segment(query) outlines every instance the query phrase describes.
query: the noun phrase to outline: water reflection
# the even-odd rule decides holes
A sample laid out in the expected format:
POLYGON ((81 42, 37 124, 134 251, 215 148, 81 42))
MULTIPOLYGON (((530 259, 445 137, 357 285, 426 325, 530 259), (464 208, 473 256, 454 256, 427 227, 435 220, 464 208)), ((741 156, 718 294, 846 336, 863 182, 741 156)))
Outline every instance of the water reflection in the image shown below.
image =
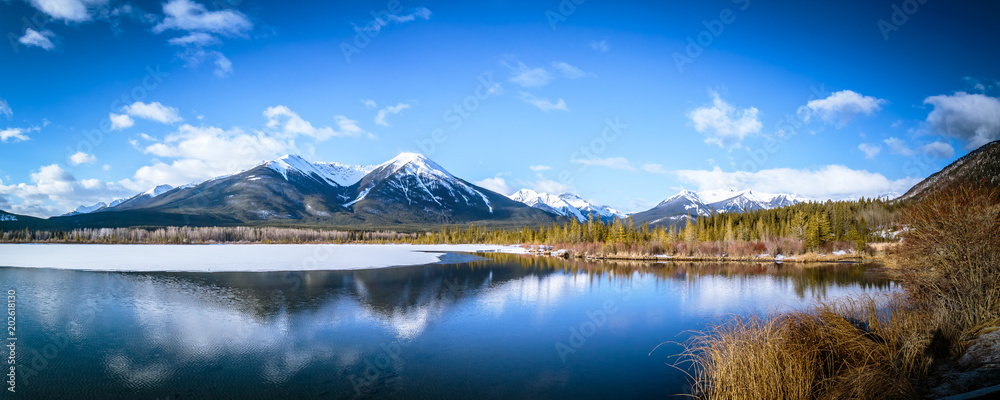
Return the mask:
POLYGON ((42 397, 120 398, 170 396, 201 398, 312 397, 441 398, 444 392, 456 397, 572 397, 595 398, 626 394, 632 397, 660 397, 680 391, 684 376, 646 355, 653 347, 715 315, 806 305, 855 293, 894 290, 893 283, 859 265, 800 267, 795 265, 619 262, 613 263, 495 254, 459 263, 358 271, 235 273, 122 273, 0 268, 0 280, 18 290, 23 348, 17 363, 24 366, 24 390, 42 397), (586 342, 567 356, 555 349, 611 301, 615 308, 586 342), (52 358, 42 350, 54 343, 61 346, 52 358))

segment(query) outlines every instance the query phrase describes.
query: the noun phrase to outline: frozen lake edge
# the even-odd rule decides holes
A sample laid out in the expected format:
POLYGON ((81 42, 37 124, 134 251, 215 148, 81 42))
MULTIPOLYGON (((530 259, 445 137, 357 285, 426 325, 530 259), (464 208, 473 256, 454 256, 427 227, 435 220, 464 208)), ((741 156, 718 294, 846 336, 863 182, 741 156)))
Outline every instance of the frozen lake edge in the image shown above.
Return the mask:
POLYGON ((525 251, 518 246, 486 245, 417 245, 395 244, 243 244, 165 245, 41 244, 0 244, 0 267, 45 268, 99 271, 171 272, 238 272, 348 270, 384 268, 428 264, 438 262, 445 253, 460 252, 494 252, 521 253, 525 251))

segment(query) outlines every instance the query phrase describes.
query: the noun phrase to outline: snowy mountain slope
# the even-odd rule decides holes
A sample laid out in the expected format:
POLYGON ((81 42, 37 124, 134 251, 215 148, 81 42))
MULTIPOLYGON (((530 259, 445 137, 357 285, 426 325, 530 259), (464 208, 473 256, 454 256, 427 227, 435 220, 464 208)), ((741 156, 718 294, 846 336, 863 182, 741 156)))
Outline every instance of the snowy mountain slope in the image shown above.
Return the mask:
MULTIPOLYGON (((163 184, 154 187, 144 192, 123 201, 116 200, 117 204, 110 206, 106 209, 100 211, 106 211, 112 207, 117 210, 121 210, 139 207, 155 198, 160 196, 174 189, 171 185, 163 184)), ((112 202, 113 205, 116 202, 112 202)))
POLYGON ((632 214, 635 223, 647 222, 651 225, 668 225, 677 224, 683 221, 688 217, 695 218, 699 216, 705 216, 710 215, 711 209, 707 206, 701 198, 698 193, 682 190, 681 192, 662 201, 656 206, 649 210, 643 212, 632 214))
POLYGON ((124 207, 127 208, 141 203, 165 193, 174 188, 169 185, 159 185, 155 187, 131 197, 114 199, 110 203, 100 202, 90 206, 81 205, 70 212, 61 216, 71 216, 91 213, 104 211, 121 205, 128 202, 131 204, 124 207))
POLYGON ((608 221, 614 218, 625 218, 627 215, 611 207, 604 205, 598 205, 590 202, 575 194, 569 193, 565 193, 558 196, 564 201, 578 210, 583 216, 588 218, 591 213, 597 218, 608 221))
POLYGON ((349 165, 332 162, 310 162, 296 155, 286 155, 278 159, 263 164, 281 174, 287 179, 290 172, 298 173, 331 185, 344 187, 351 186, 358 182, 367 174, 374 170, 377 166, 363 166, 349 165))
POLYGON ((343 204, 351 208, 358 215, 374 219, 397 218, 401 221, 428 218, 443 221, 451 221, 474 215, 481 218, 489 218, 494 212, 495 193, 477 187, 453 175, 438 164, 422 155, 414 153, 402 153, 392 159, 375 167, 352 188, 355 197, 343 204))
POLYGON ((575 194, 567 193, 556 195, 545 193, 540 193, 530 189, 522 189, 508 197, 514 200, 544 211, 563 216, 577 219, 582 222, 587 221, 591 214, 597 219, 608 221, 616 217, 621 218, 625 215, 610 207, 593 204, 575 194))
MULTIPOLYGON (((792 205, 803 201, 794 194, 770 194, 757 192, 750 190, 738 191, 731 197, 715 201, 708 201, 707 205, 710 209, 714 209, 718 212, 743 212, 743 210, 754 211, 775 208, 792 205)), ((707 196, 702 196, 703 200, 707 196)))
POLYGON ((77 207, 73 210, 68 213, 62 215, 64 216, 69 216, 89 213, 104 209, 109 206, 104 202, 99 202, 90 206, 81 205, 77 207))

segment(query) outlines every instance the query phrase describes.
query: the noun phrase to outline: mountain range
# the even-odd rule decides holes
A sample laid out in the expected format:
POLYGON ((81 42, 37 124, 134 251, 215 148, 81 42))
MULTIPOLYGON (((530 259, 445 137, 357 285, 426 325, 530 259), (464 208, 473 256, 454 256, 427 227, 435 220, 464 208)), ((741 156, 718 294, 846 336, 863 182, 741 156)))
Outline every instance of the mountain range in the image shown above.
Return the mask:
MULTIPOLYGON (((550 194, 523 188, 508 197, 475 185, 455 176, 427 157, 414 153, 403 153, 379 165, 350 165, 333 162, 311 162, 295 155, 287 155, 238 173, 178 187, 160 185, 131 197, 79 207, 67 214, 46 219, 14 214, 0 210, 0 230, 31 228, 64 229, 82 227, 165 226, 220 226, 253 225, 355 228, 425 229, 430 226, 473 223, 497 226, 541 225, 574 219, 583 222, 592 217, 605 221, 630 216, 610 207, 592 203, 573 193, 550 194)), ((724 189, 698 192, 683 190, 648 210, 631 214, 633 222, 654 225, 682 225, 687 219, 719 212, 740 212, 789 206, 805 200, 793 194, 772 194, 746 190, 724 189)), ((1000 142, 992 142, 958 160, 915 186, 899 199, 904 201, 918 198, 949 182, 987 179, 993 184, 1000 184, 1000 142)))
POLYGON ((649 210, 633 214, 633 220, 637 223, 645 222, 651 225, 675 225, 683 223, 689 218, 695 218, 699 216, 708 216, 715 212, 724 213, 733 212, 737 213, 783 207, 799 203, 804 201, 793 194, 772 194, 760 193, 749 190, 738 191, 734 189, 718 190, 698 193, 685 190, 664 200, 649 210))
POLYGON ((310 162, 297 155, 287 155, 235 174, 214 178, 204 182, 176 187, 161 185, 127 199, 81 207, 63 216, 41 219, 2 213, 8 220, 4 228, 15 225, 15 221, 32 221, 21 225, 56 228, 183 225, 190 226, 223 226, 246 225, 354 227, 408 229, 436 225, 474 223, 498 226, 540 225, 565 220, 562 216, 539 210, 458 178, 425 156, 413 153, 404 153, 379 165, 358 166, 329 162, 310 162))
POLYGON ((581 222, 587 221, 592 215, 595 220, 609 221, 615 218, 623 218, 627 215, 608 206, 596 205, 575 194, 567 193, 556 195, 545 193, 540 193, 530 189, 521 189, 510 196, 511 199, 550 213, 576 219, 581 222))

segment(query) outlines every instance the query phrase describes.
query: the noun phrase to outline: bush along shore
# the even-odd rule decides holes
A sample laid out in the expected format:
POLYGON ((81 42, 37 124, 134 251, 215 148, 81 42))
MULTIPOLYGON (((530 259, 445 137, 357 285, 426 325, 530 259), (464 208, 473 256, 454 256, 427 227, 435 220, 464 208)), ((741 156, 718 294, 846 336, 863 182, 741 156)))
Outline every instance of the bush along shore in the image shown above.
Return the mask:
POLYGON ((775 399, 848 398, 938 398, 1000 384, 1000 287, 1000 193, 995 189, 955 185, 903 209, 902 221, 907 228, 901 243, 888 251, 888 269, 904 289, 901 293, 879 297, 863 297, 798 312, 740 316, 713 324, 685 342, 686 351, 676 362, 691 373, 693 395, 698 398, 715 399, 770 398, 775 399))

